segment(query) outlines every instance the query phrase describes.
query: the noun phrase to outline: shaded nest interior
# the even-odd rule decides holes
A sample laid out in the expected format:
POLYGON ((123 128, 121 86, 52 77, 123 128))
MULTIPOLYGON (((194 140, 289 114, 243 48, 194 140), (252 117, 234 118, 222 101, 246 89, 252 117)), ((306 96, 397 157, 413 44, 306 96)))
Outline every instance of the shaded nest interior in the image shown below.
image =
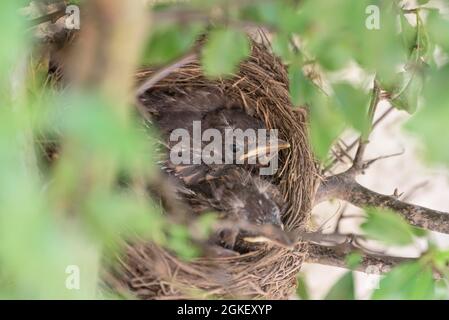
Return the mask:
MULTIPOLYGON (((116 289, 130 291, 140 299, 179 299, 196 297, 205 298, 230 298, 285 299, 291 296, 296 285, 296 277, 307 253, 307 244, 298 242, 292 250, 267 245, 257 250, 234 257, 204 257, 189 261, 182 260, 170 252, 152 243, 141 242, 128 245, 112 278, 116 289)), ((248 114, 262 119, 268 129, 278 129, 279 138, 289 142, 291 147, 279 154, 279 168, 273 180, 280 190, 285 201, 287 208, 282 218, 286 231, 307 229, 317 178, 317 172, 309 144, 306 113, 304 109, 294 107, 290 101, 288 77, 286 68, 279 59, 272 54, 269 44, 252 41, 252 52, 249 58, 240 64, 239 72, 231 78, 212 80, 204 76, 199 63, 195 61, 183 66, 155 84, 146 94, 156 94, 166 90, 195 88, 219 90, 228 98, 238 102, 248 114)), ((154 74, 157 70, 147 68, 138 72, 138 81, 143 81, 154 74)))

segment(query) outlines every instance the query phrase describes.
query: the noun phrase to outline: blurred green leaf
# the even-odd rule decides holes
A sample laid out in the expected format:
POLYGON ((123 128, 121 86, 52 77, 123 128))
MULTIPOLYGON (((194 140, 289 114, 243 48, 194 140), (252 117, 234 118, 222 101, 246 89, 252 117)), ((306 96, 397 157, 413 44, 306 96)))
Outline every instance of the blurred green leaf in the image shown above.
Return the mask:
POLYGON ((289 66, 288 72, 289 78, 289 86, 292 103, 296 106, 303 106, 311 102, 315 93, 316 89, 310 79, 307 78, 304 74, 302 67, 299 63, 295 62, 289 66))
POLYGON ((430 299, 434 299, 434 281, 431 267, 426 266, 419 262, 415 262, 411 263, 408 263, 398 266, 391 271, 381 280, 379 289, 375 290, 372 296, 372 299, 380 300, 389 299, 407 300, 430 299))
POLYGON ((190 260, 199 256, 200 252, 199 248, 191 242, 191 236, 188 229, 184 226, 180 225, 171 225, 168 230, 169 234, 166 241, 166 246, 170 249, 174 251, 179 257, 186 260, 190 260))
POLYGON ((157 26, 151 35, 145 46, 143 57, 143 64, 158 65, 164 64, 180 56, 192 47, 204 28, 201 24, 190 24, 186 25, 167 25, 157 26))
POLYGON ((449 250, 436 250, 433 254, 434 263, 436 268, 442 271, 446 271, 447 273, 447 275, 449 275, 449 271, 448 266, 449 268, 449 250))
POLYGON ((429 38, 449 53, 449 20, 441 15, 441 13, 436 10, 431 10, 427 18, 427 29, 429 34, 429 38))
POLYGON ((299 11, 296 5, 280 1, 269 1, 271 2, 266 2, 262 5, 254 5, 246 7, 241 13, 242 19, 247 19, 274 27, 285 33, 297 33, 301 31, 304 25, 303 20, 299 18, 299 11))
POLYGON ((19 15, 20 2, 16 1, 2 1, 0 4, 0 37, 1 41, 0 50, 0 94, 7 94, 5 86, 9 86, 14 68, 18 68, 17 64, 21 59, 25 60, 27 56, 27 42, 30 38, 30 35, 26 31, 26 23, 24 17, 19 15))
POLYGON ((246 35, 240 32, 230 29, 216 29, 210 33, 206 44, 203 49, 202 56, 202 62, 205 72, 208 76, 215 77, 232 74, 237 71, 238 64, 250 54, 250 46, 249 41, 246 35))
POLYGON ((135 123, 123 121, 122 115, 114 112, 113 103, 93 95, 71 95, 62 97, 59 105, 56 101, 54 118, 59 127, 57 131, 65 135, 75 143, 83 148, 78 151, 93 155, 100 155, 113 161, 117 161, 121 168, 139 170, 138 166, 145 165, 147 171, 153 168, 147 164, 152 162, 151 140, 149 135, 142 130, 135 123), (66 105, 61 112, 61 105, 66 105))
POLYGON ((350 253, 346 258, 346 265, 347 265, 349 269, 355 269, 361 264, 363 257, 358 253, 352 252, 354 253, 350 253))
POLYGON ((404 246, 413 243, 414 237, 414 233, 412 228, 405 220, 392 211, 369 208, 366 209, 367 217, 365 222, 361 225, 361 229, 363 230, 367 237, 380 241, 388 245, 393 245, 404 246))
POLYGON ((314 152, 317 157, 322 160, 326 158, 332 145, 342 132, 345 126, 345 123, 339 111, 335 101, 321 93, 316 93, 312 99, 310 110, 311 142, 314 152))
POLYGON ((362 0, 358 1, 344 0, 314 0, 316 1, 305 1, 299 14, 305 25, 301 34, 305 43, 305 49, 311 53, 326 70, 335 70, 344 67, 352 58, 361 66, 371 72, 376 72, 379 78, 386 82, 391 82, 394 75, 394 71, 398 64, 406 60, 406 51, 403 47, 397 31, 396 14, 392 2, 380 1, 375 4, 379 7, 380 29, 370 29, 365 26, 368 16, 366 10, 369 5, 373 5, 372 1, 362 0))
POLYGON ((289 63, 290 61, 293 57, 293 53, 291 49, 290 48, 290 38, 288 34, 281 33, 277 33, 279 34, 276 34, 271 42, 271 45, 274 53, 278 56, 282 58, 284 63, 289 63))
POLYGON ((442 279, 435 282, 435 293, 433 298, 431 299, 440 300, 449 300, 449 287, 448 283, 446 279, 442 279))
POLYGON ((310 297, 308 288, 305 277, 304 275, 300 273, 297 277, 297 286, 296 293, 298 297, 302 300, 310 300, 310 297))
POLYGON ((336 282, 326 295, 325 300, 355 300, 355 295, 354 278, 352 272, 347 272, 336 282))
POLYGON ((446 107, 449 105, 449 90, 447 90, 447 79, 449 79, 449 66, 447 65, 442 68, 430 72, 424 90, 424 107, 421 109, 406 123, 405 128, 416 136, 422 143, 425 152, 425 158, 434 162, 449 163, 449 141, 447 138, 447 120, 449 117, 449 108, 446 107))
POLYGON ((416 41, 417 33, 416 28, 411 25, 404 14, 401 12, 399 15, 400 19, 401 31, 401 35, 403 42, 404 48, 408 49, 407 50, 410 55, 416 47, 416 41))
POLYGON ((109 245, 115 245, 115 243, 127 235, 136 236, 157 242, 162 243, 164 239, 163 231, 165 227, 165 221, 161 213, 161 209, 149 204, 149 200, 138 196, 130 192, 122 193, 97 194, 88 200, 88 204, 86 220, 88 223, 86 227, 92 229, 93 233, 99 241, 109 245))
POLYGON ((370 101, 369 95, 361 90, 355 88, 351 85, 347 83, 338 83, 333 86, 336 98, 339 104, 340 109, 347 122, 355 129, 359 131, 360 133, 365 134, 369 128, 368 113, 369 99, 370 101))
POLYGON ((399 86, 391 91, 391 102, 393 106, 400 110, 405 110, 411 113, 415 112, 417 110, 420 97, 422 96, 423 82, 421 72, 416 70, 410 70, 412 71, 400 73, 398 76, 402 78, 397 83, 399 86))
POLYGON ((201 215, 195 222, 195 231, 197 232, 197 236, 203 239, 207 239, 213 231, 213 227, 214 225, 217 221, 217 214, 212 212, 209 213, 207 212, 202 214, 201 215))

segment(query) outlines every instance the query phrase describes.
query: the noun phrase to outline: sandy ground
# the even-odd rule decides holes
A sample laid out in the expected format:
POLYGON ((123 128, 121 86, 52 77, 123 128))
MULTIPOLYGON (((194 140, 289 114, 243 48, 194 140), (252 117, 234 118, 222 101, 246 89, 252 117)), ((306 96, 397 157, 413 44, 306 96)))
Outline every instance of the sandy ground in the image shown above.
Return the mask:
MULTIPOLYGON (((412 203, 443 211, 449 211, 449 169, 431 167, 421 159, 419 143, 411 136, 403 131, 400 126, 410 117, 406 112, 395 110, 378 126, 371 136, 369 145, 366 152, 366 159, 371 159, 379 156, 403 152, 402 155, 376 162, 364 175, 358 178, 358 182, 375 191, 386 194, 392 194, 397 187, 400 193, 404 192, 403 198, 412 203)), ((312 298, 319 299, 323 297, 335 281, 344 273, 345 269, 312 264, 305 264, 302 270, 305 275, 312 298)), ((331 203, 325 203, 316 207, 313 212, 313 218, 316 225, 321 226, 325 224, 325 230, 331 231, 334 225, 337 210, 344 204, 338 201, 331 203)), ((357 298, 362 299, 368 299, 373 288, 377 287, 379 276, 373 275, 367 275, 357 272, 356 276, 357 298)), ((415 256, 424 245, 423 244, 408 248, 388 248, 388 253, 407 256, 415 256)), ((355 232, 361 219, 345 219, 342 225, 342 232, 355 232)), ((432 236, 441 247, 449 248, 449 236, 433 233, 432 236)), ((350 205, 345 210, 345 214, 360 214, 362 210, 350 205)), ((383 102, 379 105, 377 117, 388 108, 388 104, 383 102)), ((351 138, 344 140, 351 141, 355 138, 350 134, 345 134, 351 138)))

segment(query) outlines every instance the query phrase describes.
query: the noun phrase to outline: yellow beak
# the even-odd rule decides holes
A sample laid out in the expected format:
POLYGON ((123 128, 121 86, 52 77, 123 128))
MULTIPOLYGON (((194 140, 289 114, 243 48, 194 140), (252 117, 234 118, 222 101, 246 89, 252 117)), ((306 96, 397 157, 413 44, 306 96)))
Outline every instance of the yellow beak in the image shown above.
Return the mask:
POLYGON ((276 147, 272 147, 271 145, 259 146, 250 150, 239 158, 240 162, 250 158, 255 157, 259 158, 266 157, 267 154, 274 154, 280 151, 281 150, 290 148, 291 145, 287 142, 279 139, 276 147), (271 152, 274 151, 274 153, 271 152))

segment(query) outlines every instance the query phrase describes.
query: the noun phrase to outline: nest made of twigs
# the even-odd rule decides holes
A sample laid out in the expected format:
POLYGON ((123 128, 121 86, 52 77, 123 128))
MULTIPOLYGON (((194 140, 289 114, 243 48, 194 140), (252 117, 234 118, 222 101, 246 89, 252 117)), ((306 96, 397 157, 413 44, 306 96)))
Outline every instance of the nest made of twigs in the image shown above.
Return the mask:
MULTIPOLYGON (((215 258, 200 258, 190 261, 180 259, 170 252, 152 243, 135 243, 127 246, 125 255, 120 258, 120 270, 114 274, 115 287, 125 288, 141 299, 176 299, 197 297, 206 298, 253 298, 284 299, 290 297, 296 284, 296 276, 302 265, 307 249, 306 243, 298 243, 293 250, 268 246, 255 251, 235 257, 215 258)), ((150 93, 175 87, 196 87, 204 89, 220 90, 228 97, 237 101, 244 107, 246 112, 263 120, 268 128, 278 129, 280 138, 289 142, 292 147, 280 154, 279 161, 280 166, 274 179, 280 190, 288 207, 283 219, 286 230, 306 229, 308 225, 317 175, 309 144, 306 114, 302 108, 294 108, 290 100, 287 70, 280 60, 271 53, 270 47, 266 42, 260 43, 252 41, 252 52, 250 57, 241 63, 239 72, 231 78, 212 80, 205 77, 197 60, 176 70, 153 86, 150 93)), ((142 80, 152 75, 154 71, 146 68, 138 73, 138 79, 142 80)))

